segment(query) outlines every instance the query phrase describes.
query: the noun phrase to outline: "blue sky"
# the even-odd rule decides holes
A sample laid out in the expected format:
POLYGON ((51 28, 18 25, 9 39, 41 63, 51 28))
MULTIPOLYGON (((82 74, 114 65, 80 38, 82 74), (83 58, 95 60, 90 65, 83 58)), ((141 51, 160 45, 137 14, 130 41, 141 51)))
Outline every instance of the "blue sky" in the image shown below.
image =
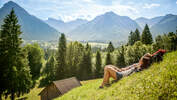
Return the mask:
MULTIPOLYGON (((170 13, 171 14, 176 14, 177 16, 177 0, 11 0, 12 1, 16 2, 18 4, 31 14, 43 20, 45 20, 50 17, 53 18, 57 19, 61 19, 65 21, 69 21, 78 18, 90 20, 94 18, 99 15, 109 11, 112 11, 119 15, 124 16, 128 16, 133 19, 140 17, 152 18, 153 17, 159 16, 163 16, 170 13)), ((2 7, 4 3, 8 2, 9 0, 0 0, 0 7, 2 7)))

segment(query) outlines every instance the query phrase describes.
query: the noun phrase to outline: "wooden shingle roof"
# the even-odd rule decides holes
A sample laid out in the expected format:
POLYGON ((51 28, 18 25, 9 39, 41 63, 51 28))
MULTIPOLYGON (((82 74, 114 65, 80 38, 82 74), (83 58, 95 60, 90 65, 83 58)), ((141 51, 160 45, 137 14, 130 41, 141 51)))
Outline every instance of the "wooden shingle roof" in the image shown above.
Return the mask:
POLYGON ((73 88, 80 86, 81 86, 81 83, 75 78, 77 77, 72 77, 70 78, 69 78, 57 81, 53 81, 53 82, 61 93, 62 94, 66 93, 67 92, 73 88))
MULTIPOLYGON (((79 82, 76 77, 70 77, 72 78, 62 79, 64 80, 53 81, 53 83, 57 88, 60 93, 63 94, 76 87, 81 86, 80 80, 79 82)), ((41 95, 42 92, 45 91, 46 88, 47 90, 48 86, 47 86, 37 95, 41 95)))

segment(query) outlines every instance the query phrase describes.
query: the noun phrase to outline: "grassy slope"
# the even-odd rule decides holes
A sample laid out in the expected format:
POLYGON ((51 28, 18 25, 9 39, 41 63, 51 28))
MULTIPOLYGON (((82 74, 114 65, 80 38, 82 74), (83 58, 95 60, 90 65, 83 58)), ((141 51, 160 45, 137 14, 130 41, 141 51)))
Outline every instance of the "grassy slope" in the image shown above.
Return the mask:
MULTIPOLYGON (((30 89, 30 93, 26 94, 25 94, 22 96, 18 98, 18 97, 14 99, 19 100, 24 100, 22 99, 27 100, 40 100, 40 96, 37 95, 42 91, 43 88, 38 88, 36 87, 34 88, 31 90, 30 89)), ((10 100, 10 97, 8 97, 7 100, 10 100)), ((3 100, 5 100, 4 96, 2 99, 3 100)))
POLYGON ((135 73, 128 77, 126 77, 122 79, 116 83, 112 84, 112 86, 111 87, 107 87, 103 89, 98 89, 98 88, 102 81, 102 79, 92 80, 84 82, 83 86, 74 89, 62 96, 63 97, 56 98, 56 100, 131 100, 129 99, 138 100, 152 100, 163 99, 167 100, 171 99, 176 100, 177 98, 177 50, 176 52, 168 53, 164 58, 163 62, 162 62, 158 64, 157 63, 153 64, 150 68, 145 70, 141 72, 135 73))
MULTIPOLYGON (((37 95, 42 91, 43 88, 39 88, 38 89, 39 81, 42 77, 41 76, 39 80, 37 80, 37 84, 36 84, 35 88, 31 89, 29 93, 27 94, 22 95, 24 96, 17 97, 14 99, 19 100, 24 100, 22 99, 27 100, 40 100, 40 96, 37 95)), ((9 97, 5 100, 8 100, 10 100, 10 96, 8 96, 9 97)), ((2 100, 4 100, 6 99, 3 97, 2 100)))
POLYGON ((40 100, 40 96, 37 95, 42 91, 43 88, 38 88, 37 87, 33 88, 30 92, 30 93, 24 95, 24 96, 18 98, 16 99, 20 99, 25 98, 25 100, 40 100))

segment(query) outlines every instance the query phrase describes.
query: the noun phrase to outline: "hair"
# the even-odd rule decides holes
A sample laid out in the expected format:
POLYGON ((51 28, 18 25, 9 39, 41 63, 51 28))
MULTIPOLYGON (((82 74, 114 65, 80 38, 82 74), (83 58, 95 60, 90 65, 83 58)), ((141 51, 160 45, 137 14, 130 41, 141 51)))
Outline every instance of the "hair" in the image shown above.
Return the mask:
POLYGON ((139 59, 140 68, 145 69, 143 68, 148 68, 150 66, 151 62, 152 55, 151 57, 149 54, 146 54, 142 57, 141 57, 140 61, 139 59))

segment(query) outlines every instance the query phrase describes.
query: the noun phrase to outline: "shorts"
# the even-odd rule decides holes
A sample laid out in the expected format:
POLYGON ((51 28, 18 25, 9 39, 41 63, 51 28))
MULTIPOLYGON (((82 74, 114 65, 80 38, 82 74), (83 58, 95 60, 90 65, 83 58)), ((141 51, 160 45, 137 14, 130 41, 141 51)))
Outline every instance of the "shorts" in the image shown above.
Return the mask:
POLYGON ((119 80, 123 77, 122 73, 118 72, 116 72, 117 80, 119 80))

